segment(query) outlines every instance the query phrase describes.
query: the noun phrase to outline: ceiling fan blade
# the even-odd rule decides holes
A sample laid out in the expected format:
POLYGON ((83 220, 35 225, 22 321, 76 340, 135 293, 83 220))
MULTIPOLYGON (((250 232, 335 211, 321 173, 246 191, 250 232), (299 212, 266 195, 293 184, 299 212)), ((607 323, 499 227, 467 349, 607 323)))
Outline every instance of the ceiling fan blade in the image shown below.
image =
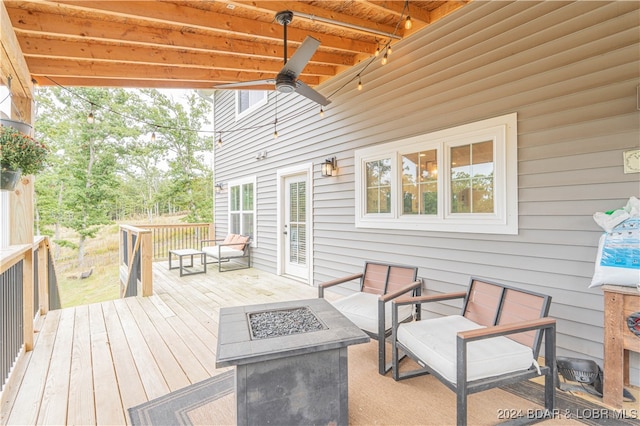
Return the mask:
POLYGON ((299 94, 306 97, 311 100, 323 106, 327 105, 332 102, 326 98, 318 92, 303 82, 297 79, 296 84, 297 87, 295 91, 299 94))
POLYGON ((223 84, 214 86, 215 89, 229 89, 247 87, 254 86, 258 86, 270 84, 275 84, 276 79, 265 79, 263 80, 258 80, 242 82, 223 84))
POLYGON ((307 36, 303 42, 279 73, 285 73, 294 77, 298 77, 313 55, 319 46, 321 42, 311 36, 307 36))

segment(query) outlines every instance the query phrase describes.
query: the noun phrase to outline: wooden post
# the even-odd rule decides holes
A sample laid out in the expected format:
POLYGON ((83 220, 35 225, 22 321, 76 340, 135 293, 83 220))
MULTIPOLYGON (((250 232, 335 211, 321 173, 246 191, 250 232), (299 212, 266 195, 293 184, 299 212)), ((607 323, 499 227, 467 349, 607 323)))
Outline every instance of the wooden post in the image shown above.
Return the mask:
POLYGON ((49 282, 48 280, 49 276, 48 272, 49 264, 49 247, 46 241, 46 237, 40 237, 41 239, 38 246, 38 280, 39 286, 38 286, 40 306, 39 307, 40 315, 46 315, 50 309, 49 304, 49 282))
POLYGON ((152 237, 152 233, 150 230, 140 231, 139 237, 141 240, 140 248, 141 260, 141 276, 142 296, 146 297, 153 295, 153 279, 152 268, 153 256, 152 237))
POLYGON ((209 223, 208 228, 208 239, 213 240, 215 240, 215 230, 214 223, 209 223))
POLYGON ((631 313, 636 312, 640 304, 640 296, 634 288, 609 285, 603 287, 604 295, 604 369, 603 402, 617 409, 622 408, 623 386, 629 383, 629 351, 640 352, 640 339, 631 333, 626 324, 626 319, 631 313))
POLYGON ((25 352, 33 350, 34 338, 33 333, 34 329, 33 322, 34 303, 33 262, 33 251, 32 248, 24 251, 23 270, 23 299, 24 303, 23 320, 24 327, 23 332, 25 352))

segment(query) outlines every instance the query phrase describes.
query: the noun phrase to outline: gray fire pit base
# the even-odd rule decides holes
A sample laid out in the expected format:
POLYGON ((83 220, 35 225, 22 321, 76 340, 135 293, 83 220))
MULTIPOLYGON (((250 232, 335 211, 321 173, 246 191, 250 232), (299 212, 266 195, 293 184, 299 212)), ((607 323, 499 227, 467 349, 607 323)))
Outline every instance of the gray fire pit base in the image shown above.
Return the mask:
MULTIPOLYGON (((216 357, 216 368, 236 366, 236 402, 237 424, 241 426, 248 425, 348 425, 348 345, 367 343, 370 337, 361 330, 323 298, 224 308, 220 310, 218 342, 216 357), (266 338, 254 338, 251 332, 250 319, 256 319, 256 327, 260 328, 261 322, 293 321, 306 323, 309 315, 296 316, 302 312, 309 313, 322 325, 309 331, 266 338)), ((275 324, 271 327, 298 331, 298 324, 278 328, 275 324)), ((267 334, 272 331, 267 323, 267 334)))
POLYGON ((347 347, 255 363, 237 366, 236 373, 237 425, 280 425, 327 424, 348 425, 348 398, 347 347))

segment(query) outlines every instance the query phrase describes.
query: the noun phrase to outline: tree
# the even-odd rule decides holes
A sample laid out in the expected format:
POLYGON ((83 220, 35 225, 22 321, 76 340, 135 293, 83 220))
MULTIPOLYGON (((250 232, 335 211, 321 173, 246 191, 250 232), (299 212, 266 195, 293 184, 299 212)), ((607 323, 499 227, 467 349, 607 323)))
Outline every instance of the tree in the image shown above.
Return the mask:
POLYGON ((77 88, 72 91, 60 88, 50 88, 39 93, 39 105, 41 109, 36 126, 43 134, 43 139, 51 145, 55 153, 51 173, 57 177, 57 185, 45 178, 42 183, 36 185, 39 203, 38 208, 47 222, 54 221, 57 228, 61 225, 71 228, 78 233, 78 263, 81 268, 84 262, 86 240, 95 236, 101 225, 109 223, 111 211, 118 193, 119 181, 117 174, 117 147, 127 139, 138 137, 142 129, 124 115, 111 113, 119 105, 124 105, 132 96, 122 89, 101 89, 77 88), (109 109, 91 110, 95 105, 107 105, 109 109), (92 124, 87 121, 89 111, 95 116, 92 124), (57 206, 51 211, 46 211, 45 206, 57 206), (57 197, 57 202, 53 203, 50 197, 57 197))
POLYGON ((151 125, 148 130, 156 134, 154 145, 156 150, 163 153, 168 167, 166 185, 156 201, 169 201, 185 207, 188 213, 186 220, 194 222, 211 221, 213 217, 213 204, 212 171, 207 162, 206 154, 212 152, 213 140, 212 136, 200 134, 196 129, 202 129, 207 122, 208 103, 193 92, 187 99, 188 110, 179 103, 175 103, 168 97, 155 90, 146 90, 142 92, 154 102, 148 109, 150 123, 162 123, 162 126, 151 125))

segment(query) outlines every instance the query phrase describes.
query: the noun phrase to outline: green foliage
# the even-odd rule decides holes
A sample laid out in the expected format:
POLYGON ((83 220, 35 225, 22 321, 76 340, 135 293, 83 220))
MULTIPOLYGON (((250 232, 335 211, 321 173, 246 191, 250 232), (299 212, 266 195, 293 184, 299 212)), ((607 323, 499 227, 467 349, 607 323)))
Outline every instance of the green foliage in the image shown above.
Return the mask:
POLYGON ((73 249, 77 249, 78 247, 78 245, 70 241, 62 239, 56 239, 52 241, 59 246, 73 249))
POLYGON ((212 172, 207 162, 207 155, 212 152, 213 137, 197 132, 206 125, 210 107, 205 100, 194 93, 186 100, 186 106, 155 90, 137 90, 78 88, 70 89, 55 87, 39 90, 37 98, 39 112, 35 127, 37 138, 51 147, 50 165, 36 180, 36 204, 40 227, 52 226, 70 228, 78 235, 79 262, 82 263, 85 241, 95 237, 99 230, 114 220, 130 220, 143 215, 149 219, 167 213, 185 212, 187 221, 200 222, 213 221, 213 183, 212 172), (93 124, 86 121, 90 112, 94 118, 93 124))

